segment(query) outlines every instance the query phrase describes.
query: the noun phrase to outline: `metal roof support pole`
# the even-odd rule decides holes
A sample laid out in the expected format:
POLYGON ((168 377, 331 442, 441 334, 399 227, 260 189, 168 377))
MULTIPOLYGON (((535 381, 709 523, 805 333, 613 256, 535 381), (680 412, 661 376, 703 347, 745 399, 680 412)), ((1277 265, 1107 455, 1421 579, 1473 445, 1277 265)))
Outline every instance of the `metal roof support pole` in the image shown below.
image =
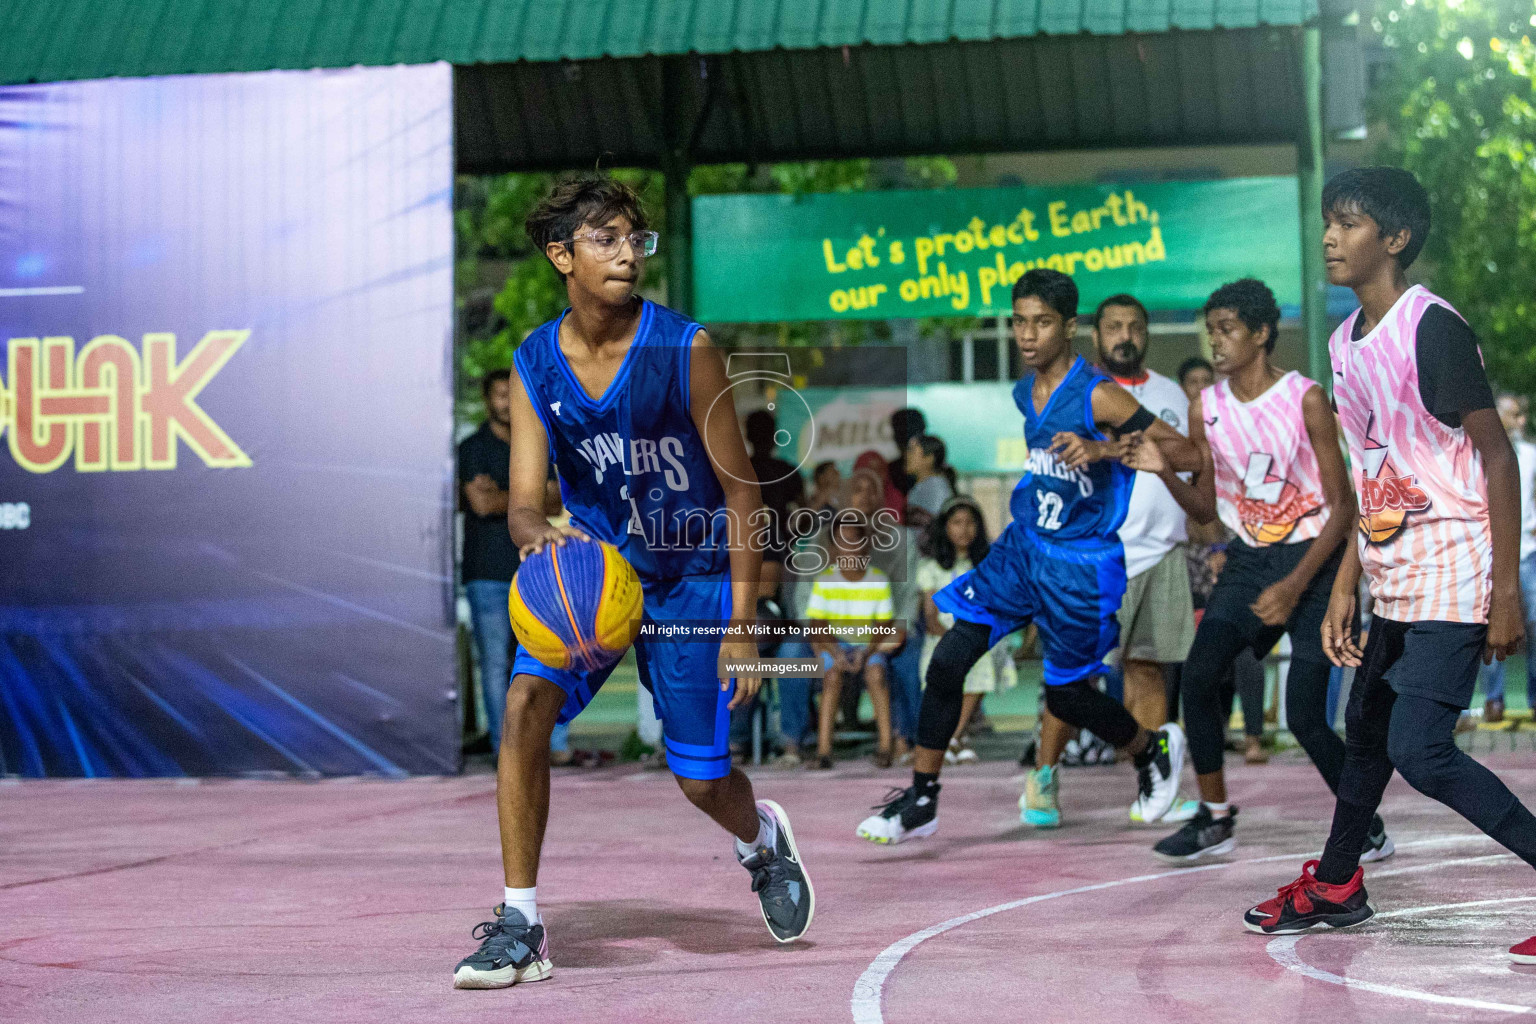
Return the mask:
POLYGON ((680 312, 691 315, 693 307, 692 222, 691 201, 688 191, 688 181, 691 164, 679 153, 665 161, 663 169, 664 179, 667 235, 664 241, 667 282, 667 305, 680 312))
POLYGON ((663 142, 661 166, 664 177, 665 212, 667 236, 663 242, 667 282, 667 304, 679 312, 691 315, 694 307, 692 253, 692 215, 688 184, 692 164, 691 151, 697 132, 696 117, 692 115, 688 83, 692 59, 672 57, 664 61, 662 77, 661 137, 663 142))
POLYGON ((1301 63, 1305 120, 1297 145, 1302 285, 1302 322, 1307 344, 1310 376, 1330 391, 1332 377, 1327 346, 1328 332, 1326 313, 1327 283, 1323 260, 1321 207, 1324 178, 1322 99, 1321 26, 1314 22, 1302 29, 1301 63))

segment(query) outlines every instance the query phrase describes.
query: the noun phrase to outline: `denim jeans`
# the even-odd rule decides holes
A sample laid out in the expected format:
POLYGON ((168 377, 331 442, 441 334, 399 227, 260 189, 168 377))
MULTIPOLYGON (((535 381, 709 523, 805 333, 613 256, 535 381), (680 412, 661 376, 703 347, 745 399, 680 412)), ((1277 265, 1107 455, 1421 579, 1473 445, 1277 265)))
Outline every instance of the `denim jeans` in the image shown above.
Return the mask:
POLYGON ((920 677, 920 657, 924 639, 924 632, 914 623, 904 646, 890 658, 890 683, 893 732, 911 745, 916 743, 919 717, 922 700, 922 681, 920 677))
POLYGON ((507 692, 510 682, 510 668, 515 646, 508 610, 510 582, 496 580, 470 580, 464 584, 472 615, 472 629, 480 670, 482 707, 486 716, 493 750, 499 749, 507 692))
MULTIPOLYGON (((464 584, 472 615, 472 629, 480 668, 482 705, 486 716, 493 751, 499 750, 511 665, 517 648, 508 613, 510 583, 494 580, 471 580, 464 584)), ((564 753, 568 748, 569 723, 556 725, 551 736, 551 751, 564 753)))
MULTIPOLYGON (((915 742, 918 714, 921 704, 921 686, 918 676, 918 668, 921 637, 910 638, 902 651, 889 658, 889 677, 892 700, 892 723, 894 732, 911 743, 915 742)), ((800 745, 810 723, 810 696, 820 688, 820 679, 800 678, 781 678, 775 681, 779 704, 780 736, 783 743, 800 745)), ((776 656, 782 658, 808 658, 812 656, 809 644, 799 641, 788 641, 783 644, 776 656)))
MULTIPOLYGON (((810 719, 810 699, 813 687, 819 685, 819 681, 808 678, 778 678, 775 685, 779 703, 780 735, 783 743, 798 746, 804 738, 810 719)), ((802 641, 792 640, 782 643, 775 657, 782 658, 810 658, 810 646, 802 641)))
MULTIPOLYGON (((1526 652, 1527 696, 1529 702, 1536 693, 1536 659, 1529 647, 1533 623, 1533 613, 1536 609, 1536 552, 1521 560, 1519 570, 1519 580, 1523 601, 1523 610, 1527 623, 1527 648, 1526 652)), ((1483 666, 1479 673, 1479 681, 1485 692, 1485 700, 1503 700, 1505 690, 1504 663, 1496 659, 1492 664, 1483 666)))

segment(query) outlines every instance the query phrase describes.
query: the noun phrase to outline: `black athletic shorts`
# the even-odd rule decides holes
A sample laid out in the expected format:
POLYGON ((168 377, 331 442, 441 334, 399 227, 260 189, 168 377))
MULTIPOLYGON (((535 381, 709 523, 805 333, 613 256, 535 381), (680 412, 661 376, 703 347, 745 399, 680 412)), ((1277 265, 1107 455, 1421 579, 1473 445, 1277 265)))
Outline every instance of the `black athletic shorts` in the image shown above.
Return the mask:
POLYGON ((1364 693, 1382 677, 1397 694, 1422 697, 1463 709, 1470 706, 1487 637, 1487 624, 1437 621, 1400 622, 1379 617, 1373 618, 1361 665, 1357 670, 1355 684, 1364 693))
POLYGON ((1344 543, 1353 543, 1348 537, 1314 575, 1286 623, 1279 626, 1265 626, 1249 608, 1262 591, 1287 576, 1308 552, 1313 541, 1255 547, 1235 538, 1227 546, 1227 561, 1207 601, 1202 622, 1219 620, 1239 630, 1257 657, 1263 659, 1285 633, 1291 635, 1292 657, 1316 661, 1328 661, 1321 644, 1321 626, 1325 617, 1336 573, 1342 559, 1344 543))

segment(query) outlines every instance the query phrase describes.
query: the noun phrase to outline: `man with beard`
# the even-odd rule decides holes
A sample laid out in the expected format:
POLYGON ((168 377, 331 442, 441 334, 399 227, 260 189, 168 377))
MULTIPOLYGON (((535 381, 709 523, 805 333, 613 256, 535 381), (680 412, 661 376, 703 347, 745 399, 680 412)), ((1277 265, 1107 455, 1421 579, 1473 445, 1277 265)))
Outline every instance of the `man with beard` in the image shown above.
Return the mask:
MULTIPOLYGON (((1121 644, 1118 658, 1123 675, 1125 704, 1140 725, 1156 731, 1167 719, 1165 667, 1185 661, 1194 636, 1193 607, 1183 546, 1187 538, 1186 515, 1156 474, 1137 472, 1126 516, 1119 534, 1125 553, 1127 588, 1119 613, 1121 644)), ((1177 382, 1144 367, 1149 338, 1148 312, 1139 300, 1128 294, 1110 296, 1098 305, 1093 322, 1093 339, 1098 364, 1140 404, 1183 435, 1188 436, 1188 400, 1177 382)), ((1185 804, 1176 801, 1170 815, 1179 816, 1185 804)), ((1132 820, 1137 821, 1137 803, 1132 809, 1132 820)))

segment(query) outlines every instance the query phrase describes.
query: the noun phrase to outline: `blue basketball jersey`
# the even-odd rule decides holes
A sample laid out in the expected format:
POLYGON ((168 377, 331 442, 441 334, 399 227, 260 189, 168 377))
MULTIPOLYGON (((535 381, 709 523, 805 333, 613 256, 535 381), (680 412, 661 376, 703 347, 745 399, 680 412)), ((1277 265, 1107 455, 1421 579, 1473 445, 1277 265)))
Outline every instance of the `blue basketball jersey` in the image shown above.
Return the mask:
POLYGON ((1029 452, 1026 470, 1010 498, 1014 521, 1033 533, 1059 541, 1088 538, 1113 539, 1125 517, 1135 471, 1114 460, 1099 460, 1069 471, 1050 450, 1055 435, 1065 431, 1098 441, 1106 438, 1095 426, 1090 399, 1095 386, 1110 378, 1078 356, 1039 414, 1031 397, 1036 374, 1025 375, 1013 388, 1014 401, 1024 416, 1025 436, 1029 452))
POLYGON ((724 495, 690 412, 689 389, 692 343, 700 325, 667 308, 645 301, 633 341, 609 389, 597 400, 587 394, 558 347, 559 327, 566 314, 536 329, 515 352, 515 367, 549 437, 551 460, 558 474, 563 498, 574 524, 595 538, 615 545, 643 579, 658 580, 719 573, 729 569, 724 495))

